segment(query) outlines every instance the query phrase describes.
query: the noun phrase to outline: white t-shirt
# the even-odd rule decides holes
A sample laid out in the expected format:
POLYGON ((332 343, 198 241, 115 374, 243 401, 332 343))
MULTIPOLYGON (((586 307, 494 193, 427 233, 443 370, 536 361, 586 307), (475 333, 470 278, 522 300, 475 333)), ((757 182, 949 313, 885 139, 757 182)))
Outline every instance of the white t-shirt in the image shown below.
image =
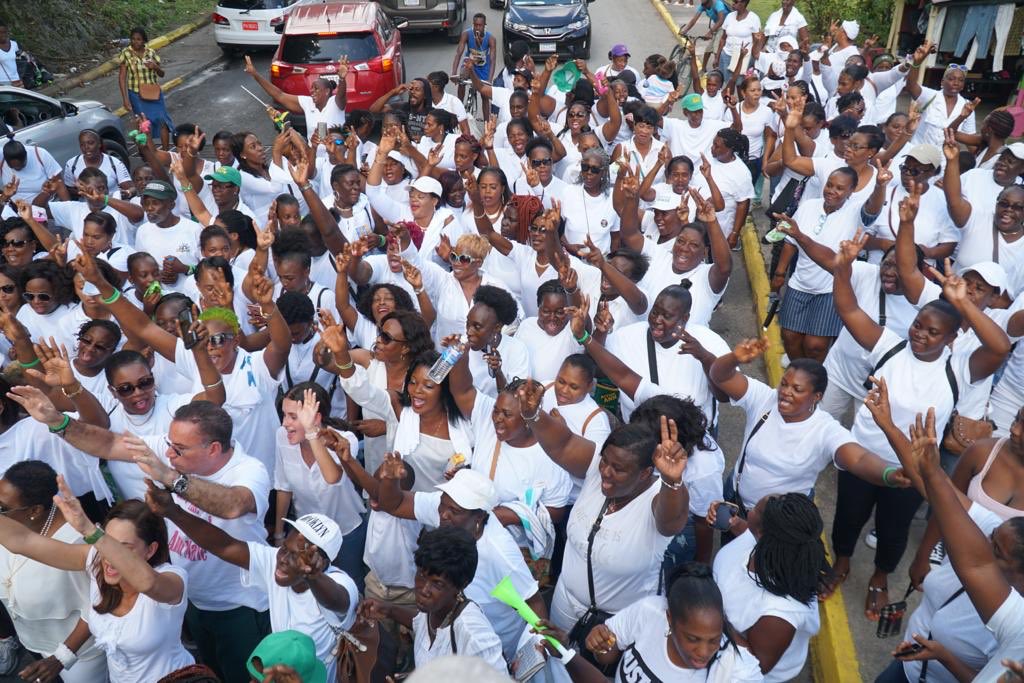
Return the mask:
POLYGON ((763 679, 758 661, 746 648, 732 644, 723 635, 721 649, 708 669, 692 669, 677 667, 668 657, 668 645, 665 632, 669 625, 666 614, 668 607, 666 599, 661 596, 650 596, 630 605, 607 621, 606 625, 616 637, 616 645, 623 653, 616 670, 615 683, 760 683, 763 679))
MULTIPOLYGON (((142 224, 136 233, 135 247, 136 251, 149 253, 161 267, 166 256, 173 256, 186 266, 197 264, 202 257, 199 242, 199 236, 203 228, 199 223, 186 218, 179 218, 178 222, 171 227, 163 228, 148 221, 142 224)), ((182 272, 173 285, 161 284, 165 290, 177 291, 176 287, 181 287, 186 276, 182 272)))
MULTIPOLYGON (((157 393, 153 406, 147 415, 128 415, 120 401, 109 414, 110 423, 109 430, 116 434, 127 432, 142 436, 163 436, 167 434, 175 412, 178 408, 191 402, 194 396, 190 394, 167 394, 157 393)), ((144 500, 147 490, 144 480, 147 476, 136 463, 128 461, 108 460, 107 466, 123 498, 144 500)))
MULTIPOLYGON (((107 178, 108 193, 116 192, 122 183, 131 182, 131 176, 128 170, 120 160, 106 153, 101 153, 102 158, 98 166, 94 167, 103 172, 107 178)), ((79 174, 88 167, 80 154, 68 160, 64 167, 64 182, 66 187, 75 188, 79 174)))
MULTIPOLYGON (((928 247, 933 247, 941 243, 958 242, 962 236, 951 219, 946 198, 939 188, 929 186, 928 190, 921 196, 918 213, 914 223, 914 240, 916 244, 928 247)), ((865 227, 869 233, 882 239, 894 241, 900 224, 899 211, 899 204, 908 194, 900 182, 895 179, 885 191, 885 202, 881 213, 874 223, 865 227)), ((880 250, 868 251, 868 261, 874 264, 880 263, 884 252, 880 250)), ((934 264, 933 259, 928 260, 934 264)))
MULTIPOLYGON (((524 378, 531 377, 530 349, 519 339, 503 334, 497 348, 499 354, 501 358, 501 370, 507 382, 511 382, 515 377, 524 378)), ((484 356, 484 351, 468 350, 468 364, 473 380, 474 387, 478 392, 491 397, 497 397, 497 386, 495 378, 491 377, 489 373, 489 367, 484 356)))
MULTIPOLYGON (((711 316, 724 295, 725 287, 719 292, 715 292, 710 281, 712 264, 701 262, 686 273, 676 273, 673 267, 673 256, 671 248, 665 249, 651 240, 645 240, 642 252, 650 258, 650 265, 648 271, 638 285, 647 294, 649 309, 661 290, 671 285, 678 285, 685 281, 690 283, 688 290, 691 296, 691 305, 689 323, 705 326, 709 324, 711 316)), ((666 244, 674 245, 674 241, 666 244)))
MULTIPOLYGON (((180 634, 188 601, 188 576, 184 570, 170 564, 163 564, 153 568, 156 572, 178 574, 187 589, 177 604, 157 602, 145 594, 139 594, 133 608, 121 618, 110 613, 98 614, 93 607, 83 617, 88 624, 97 644, 106 654, 109 678, 124 683, 150 683, 176 670, 194 664, 194 657, 182 646, 180 634)), ((101 600, 96 580, 90 580, 89 585, 91 606, 96 604, 101 600)), ((94 547, 88 554, 87 566, 91 566, 96 554, 94 547)))
MULTIPOLYGON (((25 418, 18 421, 5 432, 0 440, 0 467, 4 472, 13 464, 27 460, 39 460, 47 463, 57 472, 64 476, 69 487, 77 497, 91 492, 98 499, 113 501, 113 496, 107 487, 99 467, 100 460, 75 448, 58 436, 49 432, 46 425, 30 418, 25 418)), ((77 418, 77 413, 70 413, 70 417, 77 418)))
MULTIPOLYGON (((916 358, 907 343, 893 331, 885 329, 867 357, 872 369, 886 353, 902 342, 906 345, 873 374, 886 380, 894 425, 904 433, 908 432, 918 413, 922 413, 934 406, 936 434, 943 432, 954 407, 953 396, 946 370, 946 363, 951 354, 947 348, 936 361, 926 362, 916 358)), ((875 423, 868 408, 862 405, 857 411, 851 432, 855 441, 893 465, 899 467, 899 461, 887 439, 875 423)), ((950 363, 961 397, 970 386, 969 356, 953 354, 950 363)))
POLYGON ((10 39, 10 48, 5 51, 0 48, 0 85, 9 85, 21 79, 17 68, 16 55, 21 50, 16 40, 10 39))
MULTIPOLYGON (((324 514, 337 522, 342 534, 348 534, 361 524, 361 515, 365 510, 361 496, 356 491, 351 480, 343 470, 341 479, 333 484, 326 483, 318 463, 307 466, 302 457, 299 444, 292 445, 288 442, 286 429, 282 426, 277 429, 275 467, 273 477, 273 488, 278 491, 291 491, 296 517, 315 512, 324 514)), ((343 436, 349 440, 353 453, 358 452, 358 442, 350 432, 342 432, 343 436)), ((327 451, 340 467, 336 454, 329 450, 327 451)))
POLYGON ((782 18, 783 10, 780 8, 769 15, 764 24, 764 32, 768 38, 767 48, 774 50, 777 48, 780 39, 784 37, 797 38, 800 29, 808 25, 805 18, 794 5, 783 22, 782 18))
POLYGON ((12 199, 19 199, 30 202, 42 191, 43 184, 51 178, 58 177, 62 174, 62 168, 50 153, 44 147, 24 144, 27 156, 25 166, 20 170, 14 170, 5 160, 0 165, 0 184, 7 185, 16 177, 20 180, 20 184, 12 199))
POLYGON ((413 557, 423 525, 415 520, 400 519, 385 512, 370 510, 363 558, 364 562, 384 586, 413 589, 416 570, 413 557))
POLYGON ((788 622, 795 630, 792 641, 771 671, 764 675, 766 683, 789 681, 799 674, 806 660, 810 638, 818 632, 820 625, 817 599, 806 605, 790 597, 777 596, 760 587, 748 568, 748 562, 756 544, 753 534, 748 530, 719 550, 713 564, 714 577, 721 591, 728 621, 739 631, 744 633, 763 617, 772 616, 788 622))
MULTIPOLYGON (((559 277, 556 269, 550 263, 541 273, 537 273, 537 253, 531 246, 511 241, 512 248, 507 257, 513 263, 518 274, 518 282, 524 316, 538 316, 537 291, 543 283, 559 277)), ((600 298, 601 271, 576 257, 569 256, 570 265, 578 274, 578 285, 584 294, 591 298, 591 315, 596 314, 596 303, 600 298)))
MULTIPOLYGON (((263 350, 251 353, 239 348, 231 372, 222 375, 226 397, 223 407, 231 417, 234 425, 233 438, 246 452, 260 461, 268 473, 273 474, 274 462, 274 433, 280 423, 275 406, 275 400, 281 377, 273 377, 266 366, 263 350)), ((202 393, 204 389, 193 354, 185 349, 183 341, 178 339, 176 343, 176 363, 194 377, 193 394, 202 393)))
MULTIPOLYGON (((748 57, 750 52, 749 47, 752 41, 752 34, 759 31, 761 27, 761 21, 757 14, 750 12, 742 19, 737 19, 736 12, 730 12, 726 16, 722 27, 727 36, 723 49, 724 53, 734 57, 738 55, 742 44, 746 44, 748 48, 748 57)), ((734 71, 739 70, 739 65, 730 62, 730 70, 734 71)))
POLYGON ((992 616, 986 626, 996 638, 998 646, 989 658, 988 662, 975 679, 977 681, 994 681, 1006 670, 1000 662, 1004 659, 1011 659, 1017 661, 1024 659, 1024 600, 1016 589, 1011 588, 1009 595, 992 616))
POLYGON ((242 585, 259 589, 267 594, 269 603, 269 612, 272 631, 295 630, 310 636, 315 644, 317 657, 324 663, 328 670, 328 680, 334 680, 336 658, 331 652, 338 640, 333 629, 350 629, 354 621, 359 598, 358 588, 352 579, 343 571, 335 567, 328 567, 324 575, 345 589, 349 597, 349 607, 344 614, 332 611, 319 604, 312 591, 296 592, 293 588, 280 586, 275 579, 277 559, 280 550, 258 541, 248 541, 249 569, 239 569, 242 585))
MULTIPOLYGON (((84 219, 91 211, 87 203, 83 201, 50 201, 49 207, 55 223, 71 230, 75 238, 81 240, 84 228, 84 219)), ((134 241, 135 229, 125 215, 108 206, 100 210, 115 219, 116 227, 115 234, 112 240, 112 245, 131 245, 134 241)), ((69 242, 68 247, 68 260, 73 259, 80 252, 75 242, 69 242)), ((126 253, 131 253, 134 249, 129 249, 126 253)))
MULTIPOLYGON (((915 134, 907 144, 911 146, 922 144, 928 144, 933 145, 941 149, 944 141, 944 130, 951 125, 953 121, 959 117, 967 101, 964 97, 958 94, 956 102, 952 110, 947 114, 945 97, 941 92, 922 86, 920 95, 916 100, 918 110, 921 114, 921 119, 915 134)), ((975 114, 972 112, 957 129, 960 132, 972 134, 976 133, 975 120, 975 114)))
POLYGON ((993 228, 993 215, 974 210, 962 229, 961 238, 955 256, 958 271, 981 262, 994 260, 1002 266, 1008 275, 1010 294, 1014 296, 1024 289, 1024 239, 1020 238, 1013 242, 1007 242, 1003 234, 993 228))
POLYGON ((619 230, 619 216, 614 209, 611 190, 596 197, 590 195, 580 186, 571 186, 566 192, 563 198, 562 215, 566 220, 564 237, 570 244, 584 244, 587 234, 602 253, 607 253, 611 246, 611 233, 619 230))
POLYGON ((462 101, 454 95, 445 91, 438 102, 434 103, 434 108, 445 110, 454 115, 459 123, 469 120, 469 116, 462 101))
POLYGON ((47 340, 51 337, 58 339, 64 338, 66 330, 63 319, 73 310, 70 305, 59 305, 52 311, 44 315, 37 314, 30 305, 26 304, 20 307, 15 317, 28 331, 32 341, 47 340))
POLYGON ((532 370, 537 379, 543 382, 554 380, 565 358, 573 354, 583 352, 583 346, 579 344, 572 333, 571 326, 567 323, 560 332, 553 337, 539 327, 537 317, 531 317, 521 322, 515 336, 526 346, 532 359, 532 370))
POLYGON ((737 204, 746 200, 753 199, 755 195, 751 174, 745 164, 738 158, 726 163, 719 162, 712 157, 708 157, 711 167, 713 176, 725 201, 725 208, 715 213, 724 234, 728 235, 733 229, 735 220, 737 204))
POLYGON ((838 449, 847 444, 855 443, 849 431, 823 410, 815 410, 807 419, 796 422, 786 422, 778 412, 776 390, 755 379, 748 378, 748 387, 744 396, 732 403, 746 412, 746 424, 742 441, 746 446, 744 471, 739 475, 739 457, 734 468, 734 478, 740 482, 739 489, 744 506, 750 511, 761 498, 768 494, 807 493, 813 488, 820 472, 831 462, 839 466, 834 459, 838 449), (767 412, 768 417, 751 439, 750 433, 767 412))
MULTIPOLYGON (((862 400, 868 392, 863 385, 873 367, 868 361, 868 352, 853 338, 848 329, 844 326, 825 359, 824 365, 828 374, 828 380, 856 399, 862 400)), ((940 297, 941 288, 931 280, 924 279, 924 288, 916 305, 910 303, 903 294, 884 294, 886 319, 884 326, 902 338, 906 338, 908 329, 922 306, 940 297)), ((851 282, 859 307, 875 322, 880 324, 882 291, 879 267, 868 263, 854 262, 852 266, 851 282)))
MULTIPOLYGON (((680 342, 666 348, 655 342, 654 347, 659 379, 660 389, 654 393, 669 393, 682 398, 692 398, 696 405, 702 409, 710 422, 715 420, 714 399, 701 363, 691 356, 678 353, 680 342)), ((651 384, 646 336, 649 328, 648 323, 644 321, 617 330, 608 337, 607 348, 651 384)), ((716 356, 720 356, 730 352, 728 345, 717 333, 702 325, 686 324, 686 332, 698 340, 703 347, 716 356)), ((623 417, 627 421, 635 405, 642 401, 639 390, 635 402, 624 393, 619 396, 623 417)))
MULTIPOLYGON (((312 97, 308 96, 298 96, 297 100, 304 113, 309 140, 311 139, 321 121, 326 123, 328 129, 343 126, 346 119, 345 111, 338 106, 333 93, 327 100, 323 109, 317 108, 312 97)), ((346 87, 343 83, 337 87, 346 87)))
MULTIPOLYGON (((823 209, 824 199, 808 199, 802 201, 793 218, 803 234, 816 242, 836 251, 842 241, 851 239, 860 225, 860 205, 853 202, 851 197, 842 206, 831 213, 826 214, 823 209)), ((795 270, 787 285, 792 289, 811 294, 824 294, 831 293, 833 288, 833 278, 831 274, 816 264, 792 238, 786 237, 787 241, 796 246, 798 253, 795 270)))
POLYGON ((450 626, 436 631, 432 642, 430 638, 427 622, 428 616, 423 612, 417 612, 413 619, 414 649, 414 660, 416 667, 421 667, 435 659, 452 655, 456 652, 461 657, 481 658, 501 674, 507 673, 507 666, 502 654, 501 642, 486 616, 477 604, 469 602, 450 626), (455 647, 451 644, 454 632, 455 647))
POLYGON ((662 130, 666 136, 673 157, 681 155, 687 156, 698 169, 701 162, 700 154, 704 154, 710 161, 710 152, 712 143, 716 135, 723 127, 722 121, 713 118, 705 111, 700 125, 696 128, 691 127, 686 119, 663 117, 662 130))
POLYGON ((774 114, 762 99, 753 113, 747 113, 741 104, 738 109, 742 126, 742 132, 749 142, 748 159, 753 160, 761 158, 764 148, 764 141, 765 129, 771 127, 773 120, 774 114))
MULTIPOLYGON (((224 561, 200 547, 168 519, 168 544, 173 564, 188 571, 190 582, 187 598, 199 609, 221 611, 246 606, 261 612, 267 608, 267 596, 262 590, 241 586, 238 567, 224 561)), ((248 489, 255 501, 256 510, 233 519, 217 517, 203 511, 181 496, 174 494, 175 503, 188 512, 215 526, 237 540, 263 542, 266 537, 266 531, 262 523, 269 504, 270 480, 265 469, 259 461, 247 455, 236 445, 230 458, 220 470, 208 476, 192 476, 224 487, 248 489)), ((170 465, 166 455, 168 449, 165 436, 142 436, 147 445, 166 465, 170 465)))

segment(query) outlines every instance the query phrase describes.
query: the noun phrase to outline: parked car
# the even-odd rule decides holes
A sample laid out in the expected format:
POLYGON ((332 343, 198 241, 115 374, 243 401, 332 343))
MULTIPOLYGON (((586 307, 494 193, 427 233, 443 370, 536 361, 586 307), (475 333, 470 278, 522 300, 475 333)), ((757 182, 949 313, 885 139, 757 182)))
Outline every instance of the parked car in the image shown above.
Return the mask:
POLYGON ((215 38, 218 45, 225 53, 232 53, 238 49, 260 47, 269 48, 278 46, 280 38, 275 29, 283 24, 286 16, 298 5, 304 4, 310 0, 219 0, 212 16, 215 38))
POLYGON ((395 16, 400 16, 408 22, 407 31, 444 31, 449 42, 454 44, 459 41, 467 15, 466 0, 380 0, 381 7, 395 21, 395 16))
POLYGON ((116 157, 129 167, 129 157, 120 118, 116 116, 102 103, 94 101, 57 100, 37 92, 11 86, 0 86, 0 119, 10 128, 14 129, 15 139, 27 145, 43 146, 61 164, 81 153, 78 141, 79 133, 85 129, 95 129, 103 140, 106 152, 116 157))
POLYGON ((405 71, 399 27, 404 27, 404 18, 397 16, 398 26, 376 2, 334 2, 303 5, 295 8, 284 25, 279 46, 271 64, 271 81, 286 93, 297 95, 309 95, 309 86, 319 77, 338 83, 337 62, 341 56, 348 56, 349 68, 345 86, 347 90, 347 109, 366 109, 381 96, 404 82, 405 71))
POLYGON ((503 47, 505 63, 511 63, 510 46, 515 40, 525 40, 529 45, 531 54, 541 63, 548 55, 555 54, 561 59, 589 59, 591 50, 591 22, 588 9, 589 0, 508 0, 503 17, 503 47))

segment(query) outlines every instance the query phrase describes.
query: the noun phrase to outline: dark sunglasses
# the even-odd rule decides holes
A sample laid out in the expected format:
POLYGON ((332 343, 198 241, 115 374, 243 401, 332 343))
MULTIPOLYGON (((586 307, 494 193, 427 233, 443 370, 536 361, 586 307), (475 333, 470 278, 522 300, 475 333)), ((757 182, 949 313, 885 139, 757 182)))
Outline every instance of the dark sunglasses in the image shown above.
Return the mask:
POLYGON ((588 118, 588 112, 575 111, 571 111, 566 114, 566 118, 588 118))
POLYGON ((400 339, 394 337, 382 329, 378 329, 378 338, 386 344, 389 344, 394 342, 401 343, 406 343, 408 340, 400 339))
POLYGON ((477 259, 467 254, 459 254, 452 252, 449 256, 449 260, 452 264, 459 263, 467 264, 471 263, 477 259))
POLYGON ((37 300, 44 302, 48 302, 53 299, 53 295, 47 293, 43 293, 23 292, 22 295, 23 299, 27 302, 31 302, 37 300))
POLYGON ((1010 209, 1014 211, 1020 212, 1024 211, 1024 204, 1014 204, 1006 200, 999 200, 995 203, 997 207, 1005 209, 1010 209))
POLYGON ((543 159, 531 159, 530 162, 531 167, 536 168, 552 165, 552 158, 545 158, 543 159))
POLYGON ((16 285, 11 284, 5 285, 0 286, 0 292, 7 294, 11 294, 16 291, 16 285))
POLYGON ((153 387, 155 383, 155 378, 151 375, 140 379, 136 385, 128 382, 112 387, 115 392, 122 397, 128 397, 137 390, 144 391, 153 387))
POLYGON ((27 245, 29 240, 7 240, 0 243, 0 248, 21 248, 27 245))
POLYGON ((842 139, 847 139, 851 138, 854 133, 853 132, 850 132, 846 133, 841 133, 835 137, 842 139))
POLYGON ((545 232, 545 228, 543 226, 531 224, 528 228, 529 233, 541 233, 545 232))
POLYGON ((584 164, 580 164, 580 173, 599 174, 603 172, 604 168, 601 166, 595 166, 584 164))
POLYGON ((909 167, 905 164, 901 164, 899 167, 900 173, 904 173, 911 177, 916 177, 926 172, 925 169, 919 168, 913 168, 909 167))
POLYGON ((222 346, 231 340, 235 338, 235 334, 227 332, 218 333, 210 335, 208 339, 208 346, 213 347, 218 347, 222 346))

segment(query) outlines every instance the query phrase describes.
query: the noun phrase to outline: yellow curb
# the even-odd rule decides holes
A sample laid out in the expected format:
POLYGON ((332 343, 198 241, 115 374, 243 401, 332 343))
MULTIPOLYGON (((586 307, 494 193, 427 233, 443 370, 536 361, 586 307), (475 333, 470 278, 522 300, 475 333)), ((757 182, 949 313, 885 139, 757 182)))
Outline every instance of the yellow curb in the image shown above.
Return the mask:
MULTIPOLYGON (((760 241, 752 220, 748 219, 741 232, 742 252, 745 266, 750 284, 756 316, 759 324, 763 324, 768 312, 769 281, 762 255, 760 241)), ((783 354, 780 328, 777 315, 766 331, 758 330, 768 340, 768 348, 764 355, 764 361, 770 386, 778 386, 782 375, 781 359, 783 354)))
MULTIPOLYGON (((165 93, 181 85, 184 81, 186 77, 177 77, 170 80, 161 85, 161 89, 165 93)), ((114 116, 121 117, 126 115, 130 112, 122 106, 113 112, 114 116)))
MULTIPOLYGON (((120 64, 117 56, 88 71, 58 83, 52 84, 41 90, 45 94, 64 92, 79 86, 86 82, 93 81, 119 68, 120 64)), ((158 50, 203 27, 211 22, 211 15, 207 14, 200 20, 181 26, 166 34, 159 36, 148 42, 148 46, 154 50, 158 50)))
POLYGON ((675 22, 671 15, 664 5, 663 0, 650 0, 655 10, 661 17, 663 21, 669 28, 673 36, 680 45, 685 48, 686 43, 679 34, 679 27, 675 22))

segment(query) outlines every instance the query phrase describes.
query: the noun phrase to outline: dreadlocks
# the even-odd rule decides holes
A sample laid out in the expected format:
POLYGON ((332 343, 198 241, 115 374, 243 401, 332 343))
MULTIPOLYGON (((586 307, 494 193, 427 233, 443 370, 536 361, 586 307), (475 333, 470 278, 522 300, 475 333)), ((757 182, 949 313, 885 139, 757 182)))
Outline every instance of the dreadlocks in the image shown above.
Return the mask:
POLYGON ((829 568, 821 538, 823 524, 819 511, 811 500, 805 495, 796 492, 768 498, 765 502, 761 523, 761 533, 754 550, 754 570, 758 585, 774 595, 793 598, 808 605, 816 596, 822 572, 829 568))
POLYGON ((513 194, 510 199, 506 211, 511 207, 515 209, 516 221, 512 226, 514 240, 521 243, 526 243, 530 226, 534 220, 543 210, 542 200, 538 197, 533 195, 525 195, 513 194))

